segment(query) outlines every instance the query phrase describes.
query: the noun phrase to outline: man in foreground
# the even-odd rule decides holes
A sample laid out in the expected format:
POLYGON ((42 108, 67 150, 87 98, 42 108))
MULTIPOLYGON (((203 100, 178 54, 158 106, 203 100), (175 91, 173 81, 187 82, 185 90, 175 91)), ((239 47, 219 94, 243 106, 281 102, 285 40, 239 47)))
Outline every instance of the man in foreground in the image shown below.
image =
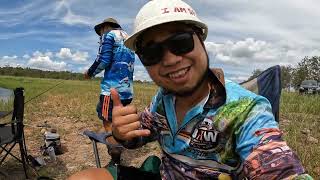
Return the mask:
MULTIPOLYGON (((206 25, 196 15, 195 11, 188 5, 180 0, 154 0, 148 2, 139 12, 136 18, 134 32, 125 42, 126 46, 135 51, 152 79, 160 88, 154 97, 150 106, 143 113, 137 113, 137 109, 132 105, 124 106, 120 102, 118 92, 114 89, 110 90, 114 103, 112 129, 114 138, 128 148, 135 148, 155 140, 159 142, 163 152, 162 163, 160 167, 162 179, 298 179, 312 179, 305 171, 300 161, 282 138, 282 134, 271 111, 271 106, 267 99, 244 89, 237 84, 224 79, 222 71, 209 69, 209 60, 204 44, 208 30, 206 25)), ((94 176, 105 177, 109 174, 101 169, 93 169, 78 173, 78 177, 94 178, 94 176)))

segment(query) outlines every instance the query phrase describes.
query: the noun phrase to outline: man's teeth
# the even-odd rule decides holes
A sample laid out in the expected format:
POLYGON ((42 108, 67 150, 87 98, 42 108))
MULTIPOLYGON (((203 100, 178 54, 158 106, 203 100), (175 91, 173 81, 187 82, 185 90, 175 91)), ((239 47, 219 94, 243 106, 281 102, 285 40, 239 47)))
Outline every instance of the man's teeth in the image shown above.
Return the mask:
POLYGON ((170 73, 169 76, 171 78, 177 78, 185 75, 188 69, 186 68, 184 69, 183 69, 173 73, 170 73))

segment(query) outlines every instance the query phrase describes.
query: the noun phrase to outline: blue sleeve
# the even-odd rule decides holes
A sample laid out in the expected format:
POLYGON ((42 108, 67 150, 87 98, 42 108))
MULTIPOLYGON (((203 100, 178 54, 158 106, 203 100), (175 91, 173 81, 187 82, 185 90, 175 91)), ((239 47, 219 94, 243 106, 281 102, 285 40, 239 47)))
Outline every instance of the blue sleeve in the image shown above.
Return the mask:
POLYGON ((257 145, 261 139, 261 136, 256 136, 255 134, 257 130, 259 130, 267 128, 278 128, 278 125, 273 116, 270 104, 269 103, 266 99, 262 98, 260 99, 259 99, 257 103, 252 109, 244 123, 240 128, 239 130, 240 134, 237 137, 236 144, 237 142, 236 150, 240 156, 242 160, 246 159, 246 158, 250 153, 252 151, 253 147, 257 145))
POLYGON ((114 37, 115 36, 113 33, 109 32, 110 33, 103 34, 99 48, 99 51, 97 57, 95 61, 91 66, 88 71, 88 75, 91 77, 93 77, 97 74, 109 67, 112 62, 113 56, 113 47, 115 42, 114 37))
POLYGON ((244 124, 240 127, 236 142, 237 145, 236 150, 240 156, 243 162, 243 171, 246 177, 250 179, 276 179, 281 178, 296 179, 312 179, 305 171, 298 157, 282 138, 282 133, 278 127, 278 125, 273 116, 270 103, 266 99, 262 98, 257 101, 257 102, 248 115, 244 124))

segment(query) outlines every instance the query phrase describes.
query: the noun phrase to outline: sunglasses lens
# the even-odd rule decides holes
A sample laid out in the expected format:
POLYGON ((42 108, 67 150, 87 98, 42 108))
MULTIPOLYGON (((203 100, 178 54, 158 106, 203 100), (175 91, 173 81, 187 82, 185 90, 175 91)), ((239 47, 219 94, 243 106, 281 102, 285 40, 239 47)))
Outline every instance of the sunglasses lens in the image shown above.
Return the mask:
POLYGON ((194 49, 194 45, 193 36, 194 32, 185 32, 181 33, 178 33, 172 36, 166 40, 162 42, 158 43, 154 43, 145 47, 139 52, 138 51, 139 57, 143 65, 148 66, 154 65, 158 63, 162 60, 164 52, 164 48, 167 48, 168 50, 176 55, 181 55, 189 52, 193 50, 194 49))
POLYGON ((171 38, 166 44, 169 50, 176 55, 181 55, 189 52, 193 50, 194 48, 193 33, 181 33, 171 38))
POLYGON ((142 54, 141 52, 139 56, 141 61, 143 65, 148 66, 154 65, 158 63, 162 59, 163 53, 163 48, 160 44, 156 43, 151 45, 150 45, 144 48, 143 49, 142 54))

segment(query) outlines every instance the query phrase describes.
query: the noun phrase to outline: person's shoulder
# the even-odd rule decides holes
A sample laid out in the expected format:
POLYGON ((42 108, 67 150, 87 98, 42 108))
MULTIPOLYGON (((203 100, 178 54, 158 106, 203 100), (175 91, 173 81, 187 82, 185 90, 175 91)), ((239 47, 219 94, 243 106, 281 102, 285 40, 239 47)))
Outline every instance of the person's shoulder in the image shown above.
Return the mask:
POLYGON ((108 39, 110 40, 111 39, 115 39, 116 35, 114 31, 113 33, 112 29, 111 31, 105 32, 102 36, 102 40, 105 41, 108 39))
POLYGON ((111 33, 114 38, 121 40, 128 38, 128 34, 122 29, 121 28, 117 28, 112 30, 108 33, 111 33))
POLYGON ((234 101, 245 98, 250 99, 255 99, 257 100, 261 98, 265 98, 257 94, 256 93, 246 89, 240 85, 240 84, 227 79, 225 81, 225 86, 227 98, 227 101, 234 101))
POLYGON ((263 107, 271 107, 271 105, 268 99, 258 94, 258 92, 254 92, 246 89, 239 84, 230 80, 226 80, 225 82, 226 96, 226 102, 227 104, 233 102, 240 101, 244 100, 250 102, 255 102, 254 104, 258 105, 258 104, 263 107))
POLYGON ((107 32, 106 32, 102 35, 105 37, 109 37, 107 36, 111 37, 109 36, 115 36, 115 32, 112 30, 107 32))
POLYGON ((238 83, 235 82, 228 79, 226 79, 225 82, 225 86, 227 95, 230 94, 236 95, 239 96, 252 96, 252 97, 256 95, 256 94, 251 91, 248 90, 243 87, 238 83))

